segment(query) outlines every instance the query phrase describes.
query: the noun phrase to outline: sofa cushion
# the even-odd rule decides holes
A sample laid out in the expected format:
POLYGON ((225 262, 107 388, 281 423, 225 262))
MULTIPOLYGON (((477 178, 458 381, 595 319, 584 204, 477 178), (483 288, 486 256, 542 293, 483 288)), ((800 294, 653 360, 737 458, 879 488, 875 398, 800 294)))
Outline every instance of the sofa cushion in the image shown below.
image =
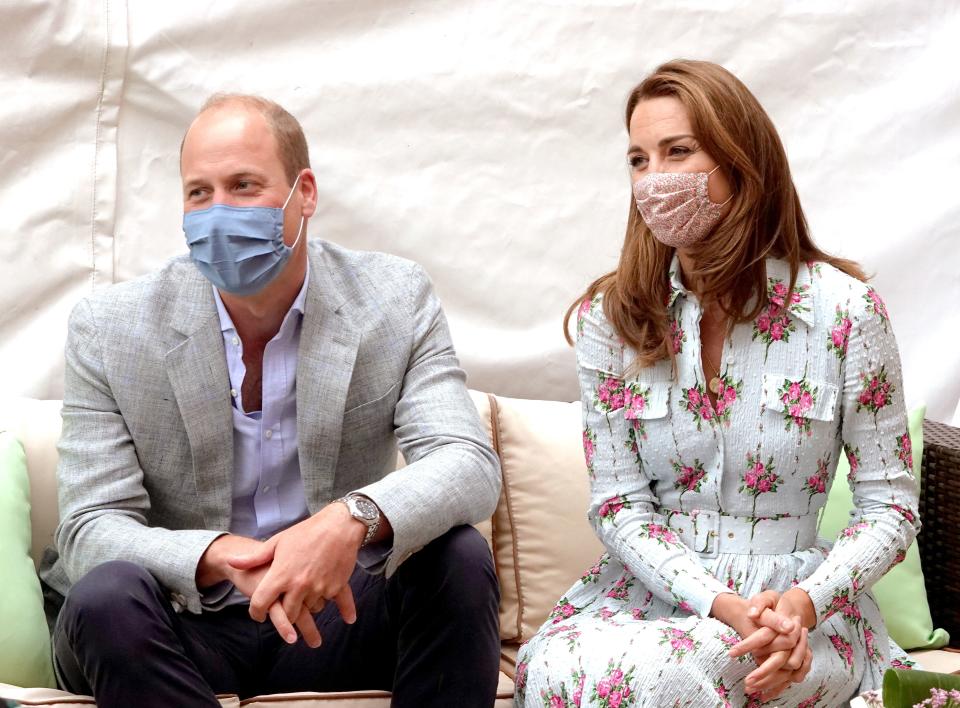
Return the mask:
POLYGON ((60 413, 62 405, 61 400, 40 400, 25 398, 14 398, 0 401, 0 430, 8 430, 22 443, 25 452, 30 481, 30 491, 31 553, 35 566, 39 567, 44 548, 53 545, 53 537, 58 521, 58 504, 56 478, 56 469, 58 457, 57 446, 62 424, 60 413))
MULTIPOLYGON (((933 649, 946 646, 950 636, 942 629, 934 629, 928 603, 918 546, 915 541, 908 550, 905 559, 874 585, 872 589, 890 636, 904 649, 933 649)), ((820 535, 833 540, 849 522, 849 516, 854 505, 847 479, 849 463, 845 454, 840 458, 832 486, 821 518, 820 535)), ((925 407, 918 407, 909 413, 908 422, 914 476, 920 480, 925 407)))
POLYGON ((494 554, 501 587, 501 639, 520 643, 529 639, 547 617, 556 600, 597 560, 604 550, 585 517, 589 502, 589 483, 581 445, 581 404, 496 397, 492 411, 494 443, 500 455, 503 479, 501 499, 494 516, 494 554))
POLYGON ((30 554, 31 533, 30 520, 30 485, 24 452, 21 445, 12 433, 0 431, 0 579, 0 649, 0 681, 24 685, 55 686, 50 657, 50 645, 40 586, 30 554))

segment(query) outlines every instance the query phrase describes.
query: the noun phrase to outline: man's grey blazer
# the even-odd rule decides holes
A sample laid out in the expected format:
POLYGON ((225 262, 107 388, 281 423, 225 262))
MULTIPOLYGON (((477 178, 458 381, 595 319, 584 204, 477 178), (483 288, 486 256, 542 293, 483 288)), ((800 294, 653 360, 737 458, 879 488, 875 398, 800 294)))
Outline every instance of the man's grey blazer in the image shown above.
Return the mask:
MULTIPOLYGON (((149 569, 169 591, 174 603, 194 613, 202 609, 194 577, 200 557, 213 539, 229 529, 232 502, 233 440, 230 388, 221 329, 211 286, 186 256, 171 259, 159 272, 105 289, 79 302, 70 317, 67 343, 63 423, 58 471, 60 523, 55 536, 59 559, 50 554, 41 573, 48 585, 61 593, 96 565, 115 558, 133 561, 149 569)), ((394 528, 393 549, 384 568, 388 576, 411 554, 455 525, 475 523, 492 515, 500 490, 499 465, 466 388, 440 304, 424 271, 413 262, 385 254, 351 251, 319 240, 309 243, 310 273, 299 346, 296 387, 299 461, 308 508, 312 514, 348 491, 357 490, 375 500, 394 528), (408 466, 394 472, 398 442, 408 466)))

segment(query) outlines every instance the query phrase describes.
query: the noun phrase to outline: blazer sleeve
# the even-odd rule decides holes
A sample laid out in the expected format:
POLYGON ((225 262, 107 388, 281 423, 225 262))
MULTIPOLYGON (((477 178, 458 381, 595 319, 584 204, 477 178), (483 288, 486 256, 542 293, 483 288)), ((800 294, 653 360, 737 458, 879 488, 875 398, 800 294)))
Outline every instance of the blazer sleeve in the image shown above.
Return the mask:
POLYGON ((70 315, 65 353, 66 364, 62 415, 63 427, 59 443, 58 486, 60 520, 54 540, 70 582, 75 582, 97 565, 112 560, 130 560, 149 570, 170 593, 173 601, 194 613, 201 612, 201 598, 195 582, 196 568, 200 558, 211 542, 223 532, 202 530, 172 530, 148 526, 146 516, 150 508, 150 499, 132 438, 114 397, 103 361, 100 333, 91 303, 83 299, 70 315))
POLYGON ((658 510, 660 501, 651 489, 650 464, 638 464, 630 437, 632 422, 624 415, 633 394, 624 378, 624 346, 603 316, 602 301, 599 297, 580 307, 576 348, 584 422, 583 442, 586 461, 591 477, 591 498, 588 517, 597 535, 610 554, 621 561, 633 575, 663 601, 703 617, 708 617, 716 595, 731 591, 703 567, 695 553, 678 539, 658 510))
POLYGON ((843 531, 822 565, 798 586, 811 596, 819 622, 851 605, 893 566, 900 562, 920 528, 917 485, 912 470, 912 454, 907 426, 900 361, 896 342, 883 303, 872 288, 867 288, 860 302, 870 302, 855 315, 844 363, 841 430, 844 448, 850 463, 849 481, 855 506, 849 525, 843 531))
POLYGON ((427 275, 419 265, 411 264, 408 308, 413 324, 409 358, 394 416, 395 432, 406 466, 357 491, 371 498, 390 522, 393 529, 393 550, 386 562, 385 571, 389 577, 408 556, 456 525, 477 523, 491 516, 499 498, 501 482, 499 461, 467 390, 465 373, 459 366, 444 314, 427 275))

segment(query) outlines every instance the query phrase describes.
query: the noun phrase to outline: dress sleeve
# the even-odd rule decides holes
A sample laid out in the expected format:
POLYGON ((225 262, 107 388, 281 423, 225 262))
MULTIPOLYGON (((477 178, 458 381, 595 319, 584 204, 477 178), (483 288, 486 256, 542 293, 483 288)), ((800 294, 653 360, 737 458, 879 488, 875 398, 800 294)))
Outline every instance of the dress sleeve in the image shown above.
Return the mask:
POLYGON ((855 315, 844 363, 842 403, 842 440, 850 465, 849 481, 855 507, 849 524, 843 531, 822 565, 798 586, 809 594, 817 613, 818 623, 855 603, 860 595, 903 559, 920 526, 917 510, 918 496, 906 419, 900 360, 896 343, 884 304, 872 288, 867 288, 860 300, 859 312, 855 315))
POLYGON ((638 433, 624 411, 644 406, 634 397, 641 394, 624 381, 624 347, 603 315, 600 298, 582 305, 578 314, 577 358, 584 422, 583 442, 586 461, 591 479, 591 500, 588 517, 595 531, 610 554, 621 561, 631 573, 659 598, 686 611, 707 617, 717 594, 731 591, 703 567, 695 553, 679 540, 658 511, 659 501, 652 490, 648 470, 654 462, 638 463, 632 437, 638 433))

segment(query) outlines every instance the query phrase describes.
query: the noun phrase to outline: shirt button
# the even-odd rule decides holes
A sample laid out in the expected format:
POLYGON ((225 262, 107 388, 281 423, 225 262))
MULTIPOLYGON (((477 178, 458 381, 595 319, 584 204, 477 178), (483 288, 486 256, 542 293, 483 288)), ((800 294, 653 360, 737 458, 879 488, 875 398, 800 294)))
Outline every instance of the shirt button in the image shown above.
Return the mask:
POLYGON ((232 341, 233 345, 238 346, 239 346, 240 342, 238 337, 234 336, 232 339, 232 341))
POLYGON ((231 388, 230 391, 231 396, 235 398, 237 397, 237 392, 235 388, 231 388))
POLYGON ((269 485, 265 485, 262 490, 265 493, 269 492, 271 488, 270 487, 269 485))
POLYGON ((269 429, 265 432, 265 436, 267 439, 271 439, 273 435, 273 431, 270 429, 269 429))

